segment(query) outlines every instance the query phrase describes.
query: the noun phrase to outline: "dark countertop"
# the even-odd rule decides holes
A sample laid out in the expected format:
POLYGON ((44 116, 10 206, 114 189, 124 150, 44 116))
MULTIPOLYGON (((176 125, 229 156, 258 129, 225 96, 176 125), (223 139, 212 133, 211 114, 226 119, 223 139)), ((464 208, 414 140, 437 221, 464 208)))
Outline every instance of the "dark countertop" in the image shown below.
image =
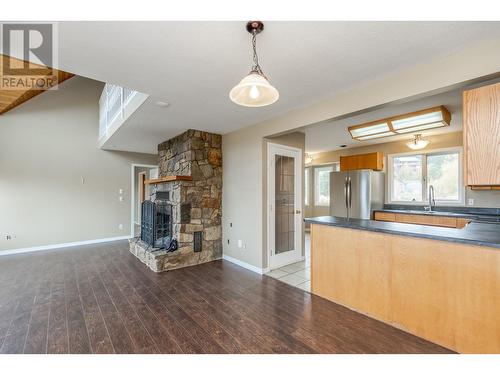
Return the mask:
POLYGON ((500 248, 500 223, 473 221, 461 229, 411 224, 360 219, 349 219, 331 216, 320 216, 322 217, 307 218, 303 220, 307 223, 340 227, 399 235, 460 243, 482 246, 500 248))

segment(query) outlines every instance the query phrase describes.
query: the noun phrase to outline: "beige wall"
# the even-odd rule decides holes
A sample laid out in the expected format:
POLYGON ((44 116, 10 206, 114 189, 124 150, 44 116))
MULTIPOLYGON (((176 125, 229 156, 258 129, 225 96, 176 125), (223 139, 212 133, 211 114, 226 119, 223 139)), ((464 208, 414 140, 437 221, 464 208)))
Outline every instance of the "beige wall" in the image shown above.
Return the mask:
POLYGON ((103 84, 79 77, 75 77, 62 84, 58 90, 44 93, 10 112, 0 117, 0 250, 13 249, 98 239, 130 235, 131 207, 131 163, 156 164, 156 155, 150 155, 98 150, 98 100, 103 84), (119 189, 124 189, 123 202, 119 202, 119 189), (12 235, 12 240, 6 240, 6 235, 12 235), (123 230, 118 229, 119 224, 123 224, 123 230))
POLYGON ((466 81, 500 72, 500 51, 497 47, 500 40, 491 40, 478 45, 470 46, 425 64, 421 64, 372 81, 345 91, 337 93, 330 98, 308 107, 288 112, 282 116, 236 131, 223 135, 224 164, 223 169, 223 211, 224 253, 258 268, 263 268, 264 237, 263 228, 264 213, 262 200, 265 172, 262 165, 263 149, 263 139, 272 135, 289 131, 315 123, 406 98, 415 98, 430 92, 436 93, 445 88, 458 87, 466 81), (227 238, 233 241, 239 238, 246 242, 247 248, 241 252, 235 252, 232 247, 227 245, 227 238))

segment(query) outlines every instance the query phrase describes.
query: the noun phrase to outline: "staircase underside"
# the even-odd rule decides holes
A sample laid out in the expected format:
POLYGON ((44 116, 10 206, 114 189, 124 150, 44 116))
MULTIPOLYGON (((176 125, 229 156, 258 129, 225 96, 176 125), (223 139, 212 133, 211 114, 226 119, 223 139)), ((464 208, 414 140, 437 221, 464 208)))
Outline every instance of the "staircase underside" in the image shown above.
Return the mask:
POLYGON ((28 69, 40 69, 39 76, 48 75, 52 75, 57 78, 50 86, 42 90, 37 90, 26 87, 27 88, 22 87, 19 89, 5 89, 3 83, 0 87, 0 115, 9 111, 23 103, 74 76, 74 74, 23 61, 6 55, 0 55, 0 80, 9 79, 13 78, 10 76, 4 75, 4 67, 8 64, 12 66, 24 64, 27 73, 29 73, 28 69))

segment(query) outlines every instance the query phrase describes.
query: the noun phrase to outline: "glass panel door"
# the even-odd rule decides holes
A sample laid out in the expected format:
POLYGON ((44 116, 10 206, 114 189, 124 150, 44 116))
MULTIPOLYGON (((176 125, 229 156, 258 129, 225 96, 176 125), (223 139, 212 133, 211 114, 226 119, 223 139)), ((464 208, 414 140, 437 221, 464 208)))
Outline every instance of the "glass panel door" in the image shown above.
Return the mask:
POLYGON ((289 251, 294 250, 295 246, 295 192, 294 179, 295 161, 293 157, 280 155, 276 155, 275 162, 275 249, 275 253, 278 254, 289 251))
POLYGON ((302 179, 304 172, 302 161, 302 150, 281 145, 269 144, 268 149, 269 166, 268 173, 268 230, 269 264, 271 270, 300 260, 302 255, 303 224, 302 219, 302 179))

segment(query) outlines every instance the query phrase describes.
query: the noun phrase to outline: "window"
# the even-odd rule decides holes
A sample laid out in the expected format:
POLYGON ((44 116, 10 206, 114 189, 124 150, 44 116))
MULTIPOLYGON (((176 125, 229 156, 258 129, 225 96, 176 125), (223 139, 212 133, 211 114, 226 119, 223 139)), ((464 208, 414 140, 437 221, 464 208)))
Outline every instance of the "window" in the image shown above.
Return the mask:
POLYGON ((428 200, 428 189, 431 184, 434 188, 435 200, 442 204, 451 203, 463 203, 464 195, 464 187, 462 183, 461 168, 461 149, 442 150, 441 151, 417 154, 411 153, 396 155, 391 155, 388 157, 389 165, 389 201, 394 202, 417 203, 426 203, 428 200))
POLYGON ((331 166, 319 167, 314 168, 314 182, 315 190, 314 188, 315 198, 315 206, 329 206, 330 198, 330 172, 334 171, 334 167, 330 165, 331 166))
POLYGON ((304 181, 305 191, 304 189, 305 200, 304 202, 306 206, 309 206, 309 185, 310 183, 309 178, 310 172, 310 168, 306 168, 305 171, 304 177, 304 181))
POLYGON ((458 152, 453 153, 429 155, 427 158, 427 186, 431 185, 434 187, 435 199, 441 201, 460 201, 460 184, 460 156, 458 152))
POLYGON ((398 156, 393 158, 393 181, 392 198, 396 201, 417 201, 421 202, 423 199, 423 190, 422 188, 423 184, 422 177, 423 179, 422 167, 423 155, 410 155, 406 156, 398 156))

